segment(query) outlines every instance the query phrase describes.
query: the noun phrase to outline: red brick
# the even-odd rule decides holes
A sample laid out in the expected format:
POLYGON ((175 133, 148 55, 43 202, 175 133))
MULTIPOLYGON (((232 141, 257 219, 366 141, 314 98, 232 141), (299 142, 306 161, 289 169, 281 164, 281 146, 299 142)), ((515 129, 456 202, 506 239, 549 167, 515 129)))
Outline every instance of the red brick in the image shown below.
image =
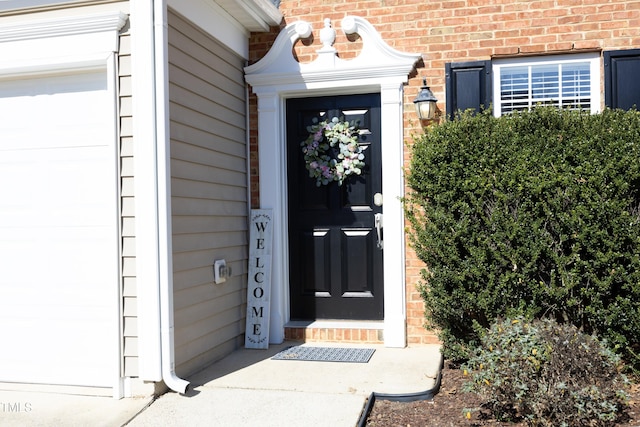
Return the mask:
POLYGON ((570 24, 575 24, 583 21, 583 17, 578 15, 570 15, 568 16, 559 18, 557 22, 557 24, 561 25, 570 24))
POLYGON ((629 10, 625 11, 619 12, 614 12, 613 15, 612 19, 617 21, 618 20, 626 20, 638 18, 640 15, 640 11, 638 10, 629 10))
POLYGON ((565 42, 561 43, 552 43, 547 45, 547 51, 551 52, 556 51, 567 51, 573 48, 573 44, 569 42, 565 42))
POLYGON ((589 49, 600 48, 602 47, 599 40, 586 40, 584 41, 576 41, 574 44, 574 48, 577 49, 589 49))

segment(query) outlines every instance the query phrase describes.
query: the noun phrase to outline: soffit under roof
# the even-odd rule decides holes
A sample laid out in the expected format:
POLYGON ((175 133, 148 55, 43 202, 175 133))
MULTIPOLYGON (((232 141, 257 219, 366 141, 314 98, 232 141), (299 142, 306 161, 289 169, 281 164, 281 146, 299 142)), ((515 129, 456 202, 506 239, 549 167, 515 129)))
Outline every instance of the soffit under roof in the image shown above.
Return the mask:
POLYGON ((263 0, 215 0, 215 2, 238 21, 242 25, 248 30, 254 32, 268 31, 271 26, 279 25, 283 17, 276 5, 279 4, 279 1, 263 0))

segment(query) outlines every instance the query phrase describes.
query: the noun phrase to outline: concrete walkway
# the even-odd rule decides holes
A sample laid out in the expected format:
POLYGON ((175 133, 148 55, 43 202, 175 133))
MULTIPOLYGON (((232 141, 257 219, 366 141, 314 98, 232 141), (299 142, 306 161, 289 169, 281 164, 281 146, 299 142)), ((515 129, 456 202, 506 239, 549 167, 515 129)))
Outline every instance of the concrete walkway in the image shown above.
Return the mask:
MULTIPOLYGON (((271 359, 280 350, 300 343, 284 343, 265 350, 238 350, 205 370, 189 378, 192 387, 186 395, 169 392, 152 402, 145 399, 128 399, 116 400, 105 398, 53 395, 43 396, 25 395, 19 396, 13 391, 10 397, 0 391, 0 404, 4 401, 32 402, 30 412, 12 413, 0 412, 0 426, 123 426, 134 427, 157 426, 301 426, 354 427, 358 421, 367 398, 372 392, 398 394, 423 392, 433 387, 441 365, 439 346, 433 345, 397 349, 371 345, 348 344, 343 347, 364 347, 377 349, 368 363, 315 362, 271 359)), ((341 346, 337 344, 307 343, 308 346, 341 346)))
POLYGON ((40 392, 16 391, 0 391, 0 427, 118 427, 124 425, 153 401, 153 397, 143 398, 115 399, 108 397, 85 396, 40 392))

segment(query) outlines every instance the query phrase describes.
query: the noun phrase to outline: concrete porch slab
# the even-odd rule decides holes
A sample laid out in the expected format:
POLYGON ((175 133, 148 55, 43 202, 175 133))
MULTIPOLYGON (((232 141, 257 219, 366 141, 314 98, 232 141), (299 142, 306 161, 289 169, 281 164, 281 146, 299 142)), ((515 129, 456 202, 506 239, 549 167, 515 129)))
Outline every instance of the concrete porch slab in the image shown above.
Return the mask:
MULTIPOLYGON (((390 348, 374 345, 346 344, 342 346, 376 348, 375 352, 368 363, 315 362, 288 360, 272 360, 271 357, 284 348, 300 343, 289 342, 264 350, 241 349, 190 378, 193 389, 185 395, 170 393, 163 395, 128 424, 132 427, 153 426, 208 426, 212 425, 255 426, 353 426, 357 423, 367 398, 372 392, 394 394, 423 392, 434 387, 442 362, 440 347, 436 345, 401 348, 390 348)), ((311 346, 340 346, 336 344, 307 343, 311 346)))

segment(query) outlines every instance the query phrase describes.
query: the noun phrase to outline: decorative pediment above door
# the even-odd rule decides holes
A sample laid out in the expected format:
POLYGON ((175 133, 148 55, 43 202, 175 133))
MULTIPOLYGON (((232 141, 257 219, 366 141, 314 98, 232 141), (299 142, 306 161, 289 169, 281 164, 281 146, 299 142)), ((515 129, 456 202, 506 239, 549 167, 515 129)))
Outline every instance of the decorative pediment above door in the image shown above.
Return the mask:
POLYGON ((417 61, 421 58, 421 54, 405 53, 397 50, 388 45, 372 25, 363 18, 355 16, 346 16, 340 23, 341 30, 347 35, 358 34, 362 41, 362 50, 358 56, 349 60, 341 59, 333 45, 337 32, 328 18, 324 20, 324 27, 316 33, 323 46, 317 52, 317 58, 309 63, 299 63, 294 56, 293 49, 297 41, 307 39, 315 32, 308 22, 300 21, 289 24, 279 34, 269 52, 258 62, 245 68, 247 82, 253 86, 300 83, 312 84, 338 80, 365 79, 371 78, 377 81, 386 77, 396 80, 399 76, 405 81, 417 61))

